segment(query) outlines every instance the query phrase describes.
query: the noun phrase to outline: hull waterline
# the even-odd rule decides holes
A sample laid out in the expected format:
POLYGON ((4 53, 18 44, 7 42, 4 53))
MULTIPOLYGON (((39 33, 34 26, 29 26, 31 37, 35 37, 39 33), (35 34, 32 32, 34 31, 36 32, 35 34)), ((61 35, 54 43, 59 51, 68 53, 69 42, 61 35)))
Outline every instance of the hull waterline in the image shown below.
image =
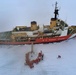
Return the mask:
POLYGON ((33 42, 35 44, 47 43, 58 42, 63 41, 69 39, 71 35, 66 35, 68 36, 62 36, 49 38, 41 38, 34 40, 36 41, 32 41, 20 42, 0 42, 1 46, 2 44, 5 45, 18 45, 31 44, 33 42))

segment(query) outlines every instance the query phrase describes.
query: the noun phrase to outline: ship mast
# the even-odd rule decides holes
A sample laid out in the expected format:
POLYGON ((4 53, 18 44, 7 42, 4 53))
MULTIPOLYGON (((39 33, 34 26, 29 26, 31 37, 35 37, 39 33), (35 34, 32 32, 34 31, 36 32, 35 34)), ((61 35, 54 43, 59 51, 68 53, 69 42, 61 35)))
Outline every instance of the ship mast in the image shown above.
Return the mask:
POLYGON ((58 3, 56 1, 55 5, 55 9, 54 14, 55 14, 54 18, 57 19, 57 15, 59 15, 58 11, 59 11, 58 7, 57 6, 58 3))

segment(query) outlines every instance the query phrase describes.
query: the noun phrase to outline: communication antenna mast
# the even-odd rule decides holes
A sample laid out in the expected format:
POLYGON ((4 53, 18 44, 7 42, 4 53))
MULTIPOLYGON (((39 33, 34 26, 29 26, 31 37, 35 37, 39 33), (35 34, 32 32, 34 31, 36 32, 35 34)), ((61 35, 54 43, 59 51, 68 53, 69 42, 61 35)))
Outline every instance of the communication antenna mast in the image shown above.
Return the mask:
POLYGON ((58 11, 59 11, 58 7, 57 6, 58 3, 56 1, 55 5, 55 9, 54 14, 55 14, 54 18, 57 19, 57 15, 59 15, 58 11))

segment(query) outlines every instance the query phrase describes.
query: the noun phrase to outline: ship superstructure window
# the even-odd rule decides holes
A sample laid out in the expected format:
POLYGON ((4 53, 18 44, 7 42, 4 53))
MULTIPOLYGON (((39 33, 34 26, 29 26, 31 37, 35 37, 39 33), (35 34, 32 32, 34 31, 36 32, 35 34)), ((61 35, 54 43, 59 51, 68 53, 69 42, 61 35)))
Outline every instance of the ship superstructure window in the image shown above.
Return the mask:
POLYGON ((38 32, 34 33, 32 34, 34 35, 38 35, 38 32))
POLYGON ((68 26, 65 22, 61 20, 60 23, 62 26, 67 27, 68 26))
POLYGON ((56 26, 60 28, 62 30, 64 30, 64 27, 68 27, 68 24, 62 20, 58 19, 57 24, 56 26))

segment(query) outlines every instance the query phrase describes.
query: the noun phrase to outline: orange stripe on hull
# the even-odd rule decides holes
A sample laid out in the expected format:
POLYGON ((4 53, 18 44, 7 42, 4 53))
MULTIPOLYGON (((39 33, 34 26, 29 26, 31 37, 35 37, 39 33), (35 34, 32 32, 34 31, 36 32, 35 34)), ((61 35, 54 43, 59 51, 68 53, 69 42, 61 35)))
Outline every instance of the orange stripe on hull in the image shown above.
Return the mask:
POLYGON ((48 38, 39 38, 34 41, 21 42, 0 42, 0 44, 11 45, 20 45, 27 44, 31 44, 33 42, 35 44, 46 43, 57 42, 66 40, 72 35, 69 35, 65 36, 54 37, 50 38, 52 37, 48 38))

